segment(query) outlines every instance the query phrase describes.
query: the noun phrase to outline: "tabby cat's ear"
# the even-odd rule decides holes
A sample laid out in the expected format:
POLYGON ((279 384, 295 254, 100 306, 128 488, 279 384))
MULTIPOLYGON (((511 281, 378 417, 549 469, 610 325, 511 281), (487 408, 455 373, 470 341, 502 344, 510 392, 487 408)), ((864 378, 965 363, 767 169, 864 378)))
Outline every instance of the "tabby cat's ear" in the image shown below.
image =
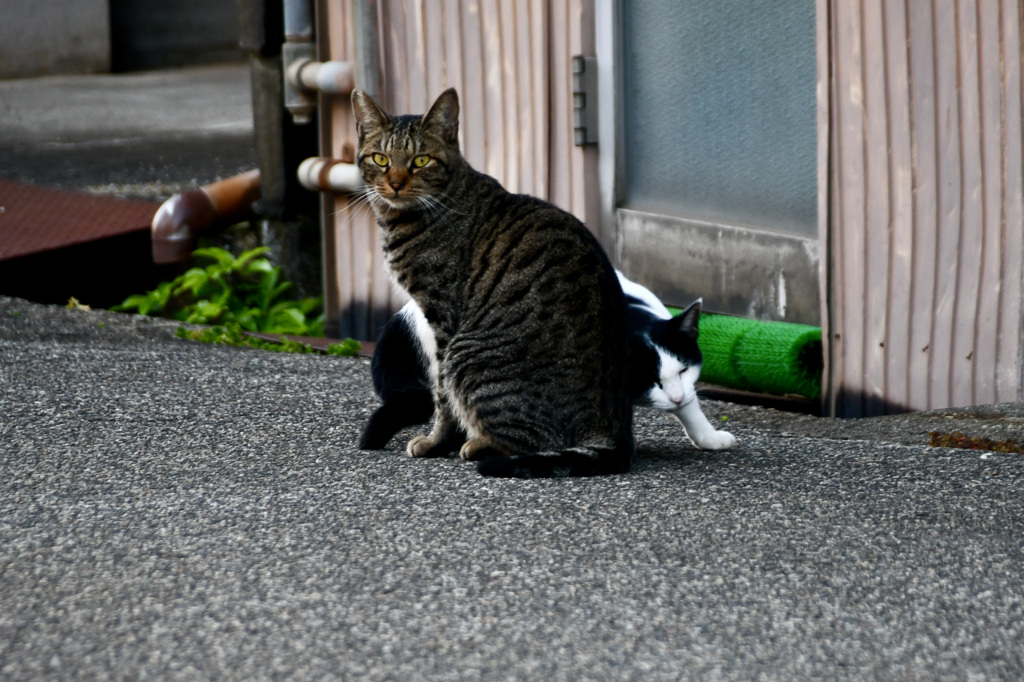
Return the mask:
POLYGON ((387 115, 374 101, 368 94, 360 90, 353 90, 351 94, 352 105, 357 127, 357 134, 361 139, 368 130, 383 128, 387 120, 387 115))
POLYGON ((698 336, 698 330, 700 314, 702 306, 702 299, 698 299, 676 317, 671 320, 675 331, 680 334, 696 339, 698 336))
POLYGON ((458 133, 459 101, 455 88, 450 88, 441 94, 423 118, 423 127, 435 127, 440 132, 443 139, 449 143, 457 143, 458 133))

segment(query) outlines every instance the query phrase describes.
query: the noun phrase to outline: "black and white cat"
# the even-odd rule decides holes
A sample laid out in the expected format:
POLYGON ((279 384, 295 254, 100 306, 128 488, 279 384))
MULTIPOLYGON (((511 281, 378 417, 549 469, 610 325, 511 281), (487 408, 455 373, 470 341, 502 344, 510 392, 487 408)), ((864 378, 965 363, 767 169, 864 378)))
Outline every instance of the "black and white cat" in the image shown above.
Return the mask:
MULTIPOLYGON (((732 448, 737 442, 730 432, 716 430, 701 410, 695 387, 701 369, 702 357, 697 342, 701 300, 697 301, 675 318, 651 291, 617 273, 621 285, 627 299, 631 341, 631 361, 630 392, 634 405, 647 406, 669 412, 680 420, 688 437, 699 449, 720 450, 732 448)), ((411 300, 388 322, 376 347, 371 365, 374 390, 383 403, 374 413, 365 427, 359 445, 360 449, 382 449, 401 428, 430 421, 434 409, 432 389, 437 370, 436 345, 432 331, 418 306, 411 300)))
POLYGON ((701 370, 702 355, 697 343, 700 312, 702 303, 700 298, 675 318, 652 292, 617 272, 619 280, 627 299, 629 324, 631 336, 631 357, 630 392, 634 405, 651 407, 669 412, 681 422, 688 437, 699 448, 709 450, 722 450, 734 447, 737 441, 731 433, 715 429, 701 410, 695 386, 701 370))

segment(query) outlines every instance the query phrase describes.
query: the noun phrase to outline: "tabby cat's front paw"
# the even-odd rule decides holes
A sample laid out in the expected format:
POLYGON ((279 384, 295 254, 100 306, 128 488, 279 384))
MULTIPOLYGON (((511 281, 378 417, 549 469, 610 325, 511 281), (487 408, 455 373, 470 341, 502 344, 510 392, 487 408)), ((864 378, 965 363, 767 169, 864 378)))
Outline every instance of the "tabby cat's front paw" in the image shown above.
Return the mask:
POLYGON ((426 435, 419 435, 412 438, 407 445, 407 453, 414 457, 438 457, 447 455, 453 451, 450 444, 439 442, 426 435))
POLYGON ((731 433, 724 431, 713 431, 703 435, 695 444, 700 448, 706 450, 723 450, 733 448, 736 444, 736 439, 731 433))
POLYGON ((462 446, 460 452, 461 458, 468 461, 478 461, 489 458, 498 456, 502 456, 507 454, 497 447, 488 439, 476 437, 470 437, 462 446))

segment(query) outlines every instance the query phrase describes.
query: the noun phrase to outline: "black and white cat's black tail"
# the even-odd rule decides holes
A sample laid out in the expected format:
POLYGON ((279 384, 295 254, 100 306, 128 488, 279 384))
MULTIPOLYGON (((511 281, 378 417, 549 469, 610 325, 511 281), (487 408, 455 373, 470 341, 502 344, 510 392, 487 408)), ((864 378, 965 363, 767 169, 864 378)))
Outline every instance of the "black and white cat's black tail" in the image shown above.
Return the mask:
POLYGON ((624 445, 609 445, 580 446, 560 451, 509 456, 499 455, 488 457, 477 463, 477 470, 481 475, 493 477, 519 478, 582 477, 588 476, 622 474, 629 470, 633 452, 632 444, 624 445))

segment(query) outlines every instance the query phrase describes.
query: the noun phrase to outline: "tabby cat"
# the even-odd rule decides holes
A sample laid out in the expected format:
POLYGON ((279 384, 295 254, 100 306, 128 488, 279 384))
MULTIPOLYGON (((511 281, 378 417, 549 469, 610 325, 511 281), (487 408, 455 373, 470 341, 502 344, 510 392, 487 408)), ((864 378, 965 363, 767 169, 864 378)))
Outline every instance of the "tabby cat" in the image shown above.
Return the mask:
POLYGON ((423 116, 389 116, 361 90, 352 93, 358 140, 357 161, 367 185, 366 197, 375 211, 390 275, 418 304, 432 330, 436 347, 435 411, 431 433, 410 439, 406 449, 412 456, 439 456, 458 451, 464 459, 476 460, 481 475, 512 477, 610 474, 628 471, 633 453, 632 418, 625 363, 613 361, 627 354, 626 302, 612 266, 591 233, 573 216, 537 198, 508 193, 496 180, 471 168, 460 152, 458 141, 459 100, 454 89, 448 89, 423 116))
MULTIPOLYGON (((705 416, 698 401, 695 384, 700 374, 702 356, 697 341, 701 302, 697 301, 676 317, 646 288, 617 273, 628 303, 629 330, 631 335, 629 383, 633 404, 664 410, 678 418, 691 441, 700 449, 717 450, 732 448, 736 442, 732 434, 715 429, 705 416)), ((433 378, 436 374, 436 366, 433 333, 415 302, 410 300, 386 325, 377 344, 371 364, 374 390, 382 402, 365 426, 359 445, 360 449, 381 449, 404 427, 427 422, 433 413, 433 378)))

